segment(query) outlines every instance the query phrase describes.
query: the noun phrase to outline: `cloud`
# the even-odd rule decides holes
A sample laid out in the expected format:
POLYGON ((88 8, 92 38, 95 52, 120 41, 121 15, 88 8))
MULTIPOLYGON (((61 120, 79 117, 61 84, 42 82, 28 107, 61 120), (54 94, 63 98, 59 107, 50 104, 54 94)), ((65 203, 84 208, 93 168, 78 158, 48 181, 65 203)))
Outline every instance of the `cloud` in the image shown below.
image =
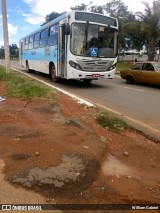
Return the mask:
POLYGON ((1 41, 0 39, 0 47, 3 46, 4 46, 4 41, 1 41))
POLYGON ((23 14, 24 18, 25 16, 25 21, 26 21, 32 24, 39 24, 44 22, 45 20, 45 16, 49 14, 54 11, 59 12, 65 12, 61 10, 63 9, 61 8, 65 8, 66 11, 67 3, 61 1, 59 2, 53 3, 53 0, 23 0, 31 9, 31 13, 29 14, 23 14))
MULTIPOLYGON (((68 0, 70 1, 59 0, 55 1, 51 0, 23 0, 23 2, 27 4, 30 8, 31 10, 31 14, 23 14, 23 17, 24 15, 26 21, 32 24, 40 24, 44 22, 45 20, 46 15, 47 15, 54 11, 55 12, 61 13, 65 11, 69 11, 70 9, 70 7, 74 7, 74 6, 79 5, 84 1, 80 0, 68 0)), ((85 4, 87 4, 92 0, 85 0, 85 4)), ((102 2, 104 1, 105 3, 105 0, 101 0, 102 2)))
POLYGON ((50 5, 53 5, 53 0, 47 0, 47 3, 46 0, 36 0, 38 1, 32 0, 23 0, 31 9, 31 14, 23 14, 23 17, 24 15, 26 21, 32 24, 39 24, 45 21, 45 16, 51 13, 54 9, 55 8, 50 5))
POLYGON ((12 37, 16 35, 18 28, 18 26, 13 26, 12 24, 8 23, 8 32, 10 37, 12 37))
POLYGON ((2 15, 0 15, 0 27, 2 24, 2 15))
POLYGON ((25 21, 26 21, 31 24, 38 24, 42 22, 43 20, 44 22, 44 17, 39 15, 29 14, 21 14, 25 17, 25 21))

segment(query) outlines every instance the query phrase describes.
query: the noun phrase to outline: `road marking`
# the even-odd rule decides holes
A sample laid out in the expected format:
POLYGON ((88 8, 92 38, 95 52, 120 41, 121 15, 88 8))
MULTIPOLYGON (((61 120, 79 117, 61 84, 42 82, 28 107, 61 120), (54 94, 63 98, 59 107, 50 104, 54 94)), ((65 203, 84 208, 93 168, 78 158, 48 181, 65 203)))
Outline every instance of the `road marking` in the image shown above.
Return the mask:
POLYGON ((144 90, 137 89, 129 87, 121 86, 120 86, 113 84, 108 84, 107 82, 108 85, 112 85, 116 87, 120 87, 123 88, 137 91, 142 92, 144 92, 144 90))

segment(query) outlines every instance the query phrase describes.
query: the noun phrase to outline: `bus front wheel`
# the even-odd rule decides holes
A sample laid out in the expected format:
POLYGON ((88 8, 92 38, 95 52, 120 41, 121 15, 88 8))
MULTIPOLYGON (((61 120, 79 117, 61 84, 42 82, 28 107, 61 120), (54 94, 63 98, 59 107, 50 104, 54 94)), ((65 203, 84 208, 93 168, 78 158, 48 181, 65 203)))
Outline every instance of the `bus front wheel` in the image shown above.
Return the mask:
POLYGON ((92 80, 93 79, 83 79, 83 82, 86 84, 90 84, 92 80))
POLYGON ((51 78, 53 82, 57 83, 59 79, 56 75, 56 71, 54 66, 52 66, 50 72, 51 78))

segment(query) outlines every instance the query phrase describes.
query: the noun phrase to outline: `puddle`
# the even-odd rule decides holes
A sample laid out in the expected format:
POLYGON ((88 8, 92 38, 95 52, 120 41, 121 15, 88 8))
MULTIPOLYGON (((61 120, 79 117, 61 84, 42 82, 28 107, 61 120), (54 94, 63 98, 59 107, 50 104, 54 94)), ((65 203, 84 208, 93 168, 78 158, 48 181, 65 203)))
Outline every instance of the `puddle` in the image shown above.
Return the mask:
POLYGON ((135 171, 131 168, 126 165, 114 157, 115 156, 109 155, 107 160, 103 163, 102 168, 102 170, 105 176, 114 175, 121 175, 132 176, 136 177, 137 175, 135 171))

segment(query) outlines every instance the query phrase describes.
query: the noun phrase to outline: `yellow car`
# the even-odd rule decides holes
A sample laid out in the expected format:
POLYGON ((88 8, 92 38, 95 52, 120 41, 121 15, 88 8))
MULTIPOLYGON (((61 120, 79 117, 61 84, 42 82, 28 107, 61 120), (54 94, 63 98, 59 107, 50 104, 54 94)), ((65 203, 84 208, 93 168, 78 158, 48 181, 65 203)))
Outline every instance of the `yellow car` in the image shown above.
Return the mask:
POLYGON ((145 62, 138 62, 133 65, 130 69, 126 70, 121 70, 120 73, 121 78, 125 79, 127 84, 140 83, 145 83, 156 84, 160 85, 160 62, 154 62, 149 61, 145 62))

